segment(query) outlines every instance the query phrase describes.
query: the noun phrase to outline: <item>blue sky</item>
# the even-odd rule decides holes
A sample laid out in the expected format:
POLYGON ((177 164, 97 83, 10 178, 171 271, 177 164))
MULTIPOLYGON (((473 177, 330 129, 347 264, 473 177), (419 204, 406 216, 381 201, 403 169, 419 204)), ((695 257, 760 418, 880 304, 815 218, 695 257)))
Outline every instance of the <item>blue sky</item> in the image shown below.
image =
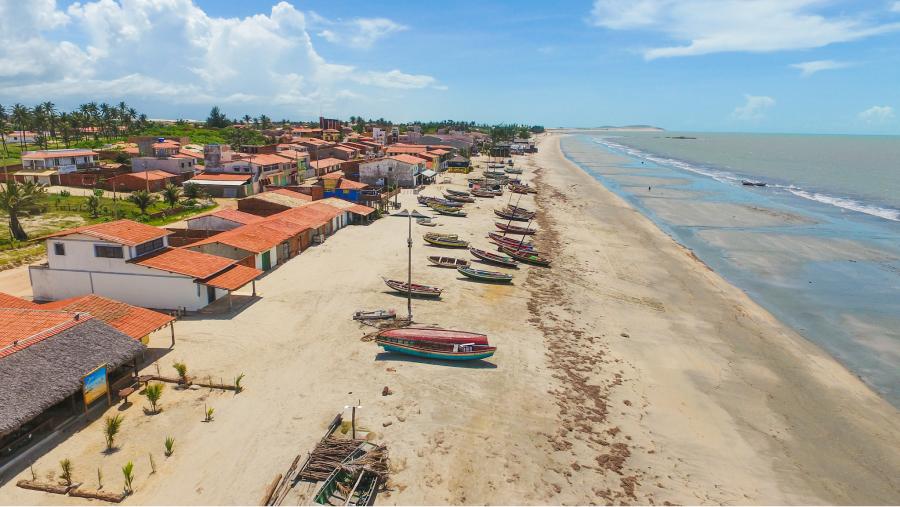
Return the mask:
POLYGON ((0 0, 0 41, 8 50, 0 54, 0 103, 52 101, 65 108, 87 100, 131 103, 152 117, 203 118, 214 103, 231 116, 266 114, 276 119, 359 115, 396 120, 463 119, 579 127, 641 123, 681 130, 853 133, 900 133, 900 1, 776 0, 666 0, 383 2, 298 0, 291 3, 207 0, 106 0, 100 1, 0 0))

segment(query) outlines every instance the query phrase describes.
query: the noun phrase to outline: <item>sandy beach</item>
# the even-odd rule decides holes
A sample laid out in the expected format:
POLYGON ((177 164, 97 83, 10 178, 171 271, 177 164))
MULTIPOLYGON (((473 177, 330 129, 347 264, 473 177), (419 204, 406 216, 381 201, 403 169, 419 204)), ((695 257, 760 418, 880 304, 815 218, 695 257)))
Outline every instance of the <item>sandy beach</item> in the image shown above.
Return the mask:
MULTIPOLYGON (((390 292, 380 278, 405 276, 407 220, 388 216, 368 226, 348 227, 257 281, 259 297, 230 315, 195 315, 176 322, 177 344, 170 351, 167 331, 153 336, 149 345, 162 373, 173 375, 172 362, 184 361, 194 375, 227 381, 244 372, 244 393, 165 389, 159 415, 144 415, 145 398, 134 396, 131 407, 106 411, 125 415, 118 452, 103 454, 102 417, 78 427, 36 461, 34 471, 43 478, 65 458, 73 460, 75 479, 95 488, 100 467, 106 489, 121 489, 121 465, 135 461, 135 494, 125 504, 256 504, 267 484, 297 456, 311 450, 336 412, 360 402, 359 421, 389 447, 393 472, 388 491, 378 496, 378 504, 900 504, 900 414, 845 368, 777 320, 560 153, 558 133, 539 136, 539 154, 515 159, 541 192, 521 199, 521 206, 539 210, 538 248, 555 259, 552 269, 521 266, 510 286, 475 283, 451 270, 428 266, 427 256, 439 254, 470 258, 467 252, 426 247, 420 236, 426 232, 455 233, 486 250, 496 208, 508 203, 510 195, 466 205, 468 218, 440 217, 434 230, 413 224, 413 281, 444 287, 441 301, 414 300, 415 322, 487 333, 499 350, 492 359, 474 364, 448 365, 385 354, 363 337, 372 330, 349 319, 354 309, 393 308, 404 314, 406 299, 390 292), (176 438, 175 454, 163 457, 165 436, 176 438), (202 423, 204 406, 215 407, 215 421, 202 423), (149 455, 153 454, 157 472, 151 473, 149 455), (381 396, 386 385, 394 394, 381 396)), ((16 488, 15 480, 31 476, 26 467, 0 486, 0 504, 81 504, 85 501, 16 488)), ((435 196, 444 188, 463 188, 466 176, 453 174, 453 184, 428 186, 424 193, 435 196)), ((404 208, 418 207, 412 192, 400 195, 404 208)), ((621 162, 609 154, 609 165, 621 162)))

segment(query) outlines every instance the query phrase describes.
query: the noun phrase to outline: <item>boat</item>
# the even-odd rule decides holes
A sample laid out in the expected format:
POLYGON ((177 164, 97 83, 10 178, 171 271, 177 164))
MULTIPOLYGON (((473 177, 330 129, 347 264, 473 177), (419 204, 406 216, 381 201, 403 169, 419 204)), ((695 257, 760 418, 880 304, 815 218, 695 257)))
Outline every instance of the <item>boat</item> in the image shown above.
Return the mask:
POLYGON ((396 310, 386 310, 380 309, 370 311, 360 310, 353 313, 353 320, 369 320, 392 319, 396 317, 396 310))
POLYGON ((457 195, 447 193, 449 194, 445 194, 445 199, 455 202, 467 203, 471 203, 476 202, 474 198, 467 195, 457 195))
POLYGON ((416 284, 411 284, 411 290, 407 283, 402 281, 387 279, 383 279, 386 284, 391 288, 397 291, 405 294, 410 293, 417 296, 424 297, 440 297, 442 292, 441 288, 431 286, 416 284))
POLYGON ((466 191, 462 191, 450 189, 447 189, 445 192, 448 194, 459 196, 468 196, 470 192, 466 191))
POLYGON ((476 360, 491 357, 497 348, 489 345, 486 335, 468 332, 448 330, 437 328, 411 328, 407 327, 382 331, 377 334, 374 341, 386 351, 433 359, 452 360, 476 360))
POLYGON ((518 267, 518 262, 510 257, 479 249, 470 246, 469 250, 471 254, 477 258, 487 262, 509 267, 518 267))
POLYGON ((510 174, 514 174, 519 175, 523 173, 523 170, 519 168, 509 167, 505 169, 505 173, 510 174))
POLYGON ((524 250, 536 253, 533 243, 519 239, 515 239, 493 232, 488 233, 488 238, 493 242, 499 246, 507 246, 519 250, 524 250))
POLYGON ((438 206, 433 205, 429 204, 430 207, 437 212, 443 215, 462 217, 466 216, 465 212, 461 210, 438 205, 438 206))
POLYGON ((510 211, 506 209, 500 210, 495 209, 494 212, 499 217, 510 220, 527 222, 533 219, 533 216, 529 216, 515 213, 510 211))
POLYGON ((528 228, 523 228, 515 225, 499 222, 495 222, 495 226, 502 231, 510 234, 519 235, 532 235, 536 233, 536 230, 528 228))
POLYGON ((463 259, 456 258, 452 257, 440 256, 428 256, 428 260, 435 266, 449 268, 466 267, 470 265, 470 261, 463 259))
POLYGON ((470 267, 461 267, 457 267, 457 271, 465 276, 476 280, 493 282, 508 283, 512 281, 513 275, 497 272, 477 269, 470 267))
POLYGON ((550 267, 550 260, 539 256, 536 252, 525 250, 516 250, 515 248, 501 245, 500 250, 509 255, 516 260, 522 262, 538 266, 546 267, 550 267))
POLYGON ((522 194, 537 193, 537 190, 527 185, 517 184, 509 184, 509 188, 513 193, 522 194))
POLYGON ((487 178, 492 178, 500 180, 504 179, 507 177, 505 172, 503 171, 484 171, 483 175, 487 178))
POLYGON ((767 186, 767 183, 759 181, 743 180, 742 181, 742 185, 747 186, 752 186, 763 187, 767 186))
POLYGON ((430 227, 435 227, 433 226, 439 225, 430 218, 420 218, 415 221, 419 225, 430 227))
POLYGON ((504 209, 508 211, 527 216, 534 216, 536 212, 528 209, 524 207, 515 205, 507 205, 504 209))
POLYGON ((460 239, 455 235, 445 235, 433 233, 428 233, 423 236, 423 239, 430 244, 437 246, 452 248, 468 248, 468 242, 460 239))
POLYGON ((489 190, 478 189, 474 189, 470 192, 472 196, 484 198, 493 198, 496 196, 494 192, 489 190))
POLYGON ((446 207, 457 208, 461 208, 463 205, 463 203, 440 198, 430 197, 424 197, 420 196, 418 199, 421 204, 431 206, 431 204, 436 204, 441 205, 446 207))

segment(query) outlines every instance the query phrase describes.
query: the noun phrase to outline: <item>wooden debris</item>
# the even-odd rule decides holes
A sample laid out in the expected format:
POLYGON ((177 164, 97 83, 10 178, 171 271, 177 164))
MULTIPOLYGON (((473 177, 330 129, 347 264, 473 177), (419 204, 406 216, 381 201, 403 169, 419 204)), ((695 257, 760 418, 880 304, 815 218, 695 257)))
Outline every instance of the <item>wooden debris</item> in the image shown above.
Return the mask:
POLYGON ((116 493, 108 491, 83 489, 79 487, 69 491, 69 496, 83 498, 96 499, 113 503, 121 503, 126 497, 125 492, 116 493))

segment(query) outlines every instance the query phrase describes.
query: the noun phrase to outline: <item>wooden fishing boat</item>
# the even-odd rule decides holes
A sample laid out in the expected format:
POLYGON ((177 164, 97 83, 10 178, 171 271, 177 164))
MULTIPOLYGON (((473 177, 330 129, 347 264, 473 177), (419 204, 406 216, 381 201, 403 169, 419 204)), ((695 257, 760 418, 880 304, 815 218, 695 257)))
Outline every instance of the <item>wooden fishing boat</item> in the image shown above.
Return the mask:
POLYGON ((468 248, 468 242, 460 239, 454 235, 444 235, 433 233, 428 233, 423 236, 423 239, 430 244, 437 246, 452 248, 468 248))
POLYGON ((524 250, 536 253, 533 243, 524 241, 520 239, 516 239, 493 232, 488 233, 488 237, 491 241, 499 246, 507 246, 514 249, 520 250, 524 250))
POLYGON ((477 258, 487 262, 509 267, 518 267, 518 262, 510 257, 479 249, 470 246, 469 250, 471 254, 477 258))
POLYGON ((510 234, 517 235, 532 235, 536 233, 536 230, 528 228, 525 228, 510 224, 499 222, 495 222, 495 226, 502 231, 510 234))
POLYGON ((420 203, 429 206, 433 204, 451 208, 461 208, 464 203, 439 198, 431 197, 427 197, 420 203))
POLYGON ((384 282, 391 288, 401 293, 406 294, 410 292, 413 295, 421 297, 440 297, 443 289, 436 287, 417 284, 411 284, 411 291, 410 291, 407 283, 402 281, 383 278, 384 282))
POLYGON ((505 169, 505 173, 510 174, 517 174, 515 175, 523 174, 523 170, 519 168, 509 167, 505 169))
POLYGON ((447 189, 445 192, 448 194, 459 196, 468 196, 470 192, 466 191, 462 191, 451 189, 447 189))
POLYGON ((436 221, 435 223, 431 218, 420 218, 416 220, 416 224, 429 227, 433 227, 437 225, 436 221))
POLYGON ((440 256, 428 256, 428 260, 434 265, 440 267, 449 268, 466 267, 470 265, 470 261, 463 259, 456 258, 452 257, 440 256))
POLYGON ((460 217, 465 217, 466 213, 459 209, 450 208, 442 206, 438 206, 430 205, 430 207, 440 214, 444 215, 460 217))
POLYGON ((747 186, 754 186, 763 187, 767 186, 767 183, 760 181, 742 180, 742 185, 747 186))
POLYGON ((537 193, 537 190, 527 185, 515 184, 510 184, 509 187, 511 191, 518 194, 522 194, 537 193))
POLYGON ((481 189, 474 189, 470 192, 472 196, 484 198, 491 198, 495 197, 495 193, 493 191, 481 189))
POLYGON ((494 213, 500 217, 509 220, 527 222, 531 220, 534 217, 520 214, 513 213, 505 209, 501 210, 494 209, 494 213))
POLYGON ((538 266, 546 267, 550 267, 550 260, 539 256, 536 252, 524 250, 517 250, 514 248, 501 245, 500 250, 521 262, 538 266))
POLYGON ((490 346, 486 335, 461 331, 457 331, 434 328, 401 328, 382 331, 376 335, 375 342, 386 351, 399 353, 431 359, 452 360, 475 360, 489 358, 496 352, 496 347, 490 346))
POLYGON ((388 310, 380 309, 370 311, 360 310, 353 313, 353 320, 369 320, 392 319, 396 317, 396 310, 388 310))
POLYGON ((522 206, 512 205, 507 205, 504 209, 510 212, 527 216, 534 216, 536 212, 528 209, 522 206))
POLYGON ((476 202, 474 198, 467 195, 458 195, 446 193, 445 196, 446 199, 451 201, 465 203, 471 203, 476 202))
POLYGON ((483 281, 504 283, 508 283, 512 281, 513 275, 497 272, 477 269, 470 267, 458 267, 456 270, 465 276, 476 280, 483 281))

